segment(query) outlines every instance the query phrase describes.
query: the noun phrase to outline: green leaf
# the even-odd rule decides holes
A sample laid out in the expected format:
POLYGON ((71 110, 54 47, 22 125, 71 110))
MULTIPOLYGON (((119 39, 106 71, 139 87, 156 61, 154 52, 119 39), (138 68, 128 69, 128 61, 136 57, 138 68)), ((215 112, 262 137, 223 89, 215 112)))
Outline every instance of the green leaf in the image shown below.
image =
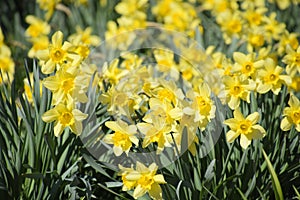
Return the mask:
POLYGON ((124 184, 121 182, 105 182, 105 183, 108 188, 120 187, 124 184))
POLYGON ((293 189, 294 189, 297 196, 295 197, 299 200, 300 200, 300 193, 299 192, 293 184, 293 189))
POLYGON ((206 171, 204 176, 206 180, 207 181, 209 181, 214 177, 214 173, 215 174, 213 170, 214 170, 214 166, 215 166, 216 159, 213 159, 209 165, 206 171))
POLYGON ((276 200, 284 200, 283 195, 280 183, 275 171, 267 155, 264 150, 263 148, 262 151, 262 152, 267 164, 268 169, 271 175, 273 188, 274 189, 274 193, 276 198, 276 200))

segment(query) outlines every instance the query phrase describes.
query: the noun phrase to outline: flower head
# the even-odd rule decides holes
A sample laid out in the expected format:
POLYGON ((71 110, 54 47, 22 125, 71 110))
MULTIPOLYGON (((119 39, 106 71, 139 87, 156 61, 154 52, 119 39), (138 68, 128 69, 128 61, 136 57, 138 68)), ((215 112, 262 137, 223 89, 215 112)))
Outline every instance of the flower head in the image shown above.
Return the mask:
POLYGON ((77 135, 80 135, 82 131, 82 121, 87 118, 88 115, 83 113, 79 110, 74 108, 74 104, 72 100, 69 100, 67 104, 65 104, 61 103, 56 106, 50 110, 49 110, 42 115, 42 120, 49 123, 53 121, 55 121, 54 129, 54 133, 56 137, 60 136, 65 128, 68 127, 72 130, 71 131, 77 135))
POLYGON ((229 126, 231 130, 226 133, 226 137, 228 142, 230 143, 234 141, 238 136, 242 136, 240 138, 240 144, 244 150, 245 149, 251 144, 252 139, 259 139, 264 137, 266 132, 264 128, 261 126, 257 124, 257 123, 259 119, 259 113, 255 112, 249 115, 245 118, 242 114, 239 109, 238 109, 234 111, 234 118, 232 118, 225 120, 224 124, 228 125, 229 126))
POLYGON ((287 131, 291 129, 293 125, 295 126, 297 131, 300 132, 300 104, 299 100, 296 96, 292 95, 291 95, 288 103, 289 107, 284 108, 283 115, 284 117, 282 121, 280 126, 283 131, 287 131))
POLYGON ((136 199, 140 197, 141 197, 148 192, 149 194, 152 198, 157 200, 162 199, 162 192, 161 188, 159 184, 165 184, 166 182, 162 174, 156 174, 158 168, 156 164, 152 163, 149 167, 147 167, 143 164, 139 162, 136 163, 136 168, 135 170, 131 168, 127 168, 120 166, 119 167, 121 170, 122 180, 124 185, 122 189, 126 191, 135 188, 133 193, 133 197, 136 199))
POLYGON ((109 128, 114 131, 114 132, 115 133, 106 135, 103 141, 109 144, 114 144, 113 149, 115 156, 120 156, 124 151, 127 155, 133 143, 137 146, 138 146, 139 141, 137 137, 135 135, 137 134, 137 130, 135 125, 129 125, 126 123, 120 120, 117 121, 109 121, 104 124, 109 128))

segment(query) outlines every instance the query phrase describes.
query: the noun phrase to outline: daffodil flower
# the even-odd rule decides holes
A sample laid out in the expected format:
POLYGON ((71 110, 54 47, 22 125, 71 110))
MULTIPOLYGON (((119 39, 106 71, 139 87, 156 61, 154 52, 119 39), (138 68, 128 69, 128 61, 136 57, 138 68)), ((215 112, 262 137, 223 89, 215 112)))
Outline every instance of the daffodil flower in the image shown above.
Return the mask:
POLYGON ((294 75, 298 72, 300 73, 300 47, 298 47, 296 51, 294 50, 288 45, 286 48, 287 55, 285 55, 282 61, 287 64, 286 69, 287 73, 293 76, 294 75))
POLYGON ((56 106, 43 114, 42 116, 42 120, 49 123, 53 121, 55 121, 54 129, 54 133, 56 137, 60 136, 65 128, 68 127, 72 130, 71 131, 77 135, 80 135, 82 131, 82 121, 87 118, 88 115, 83 113, 79 110, 78 109, 74 109, 74 104, 72 100, 68 100, 68 104, 65 104, 61 103, 56 106))
POLYGON ((72 44, 66 41, 63 44, 63 33, 60 31, 58 31, 53 34, 52 39, 52 43, 50 44, 48 49, 42 50, 41 50, 36 53, 39 60, 41 61, 42 65, 42 69, 41 69, 44 74, 48 74, 52 73, 55 69, 59 69, 61 65, 68 61, 69 63, 70 61, 72 66, 78 66, 80 61, 80 56, 69 52, 72 47, 72 44))
POLYGON ((129 151, 132 146, 134 143, 137 147, 139 142, 139 141, 137 137, 136 138, 137 130, 137 129, 135 125, 129 125, 126 123, 120 120, 116 121, 109 121, 104 124, 109 128, 115 132, 113 134, 109 134, 104 137, 103 141, 108 144, 113 144, 113 149, 115 156, 120 156, 124 151, 128 156, 129 151))
POLYGON ((283 131, 287 131, 291 129, 293 125, 295 126, 297 131, 300 132, 300 104, 299 100, 296 96, 292 95, 291 95, 288 103, 289 107, 284 108, 283 115, 284 117, 282 121, 280 126, 283 131))
POLYGON ((256 85, 254 81, 249 79, 245 76, 241 75, 242 76, 229 77, 231 76, 226 76, 223 78, 225 87, 226 99, 228 103, 228 105, 231 109, 235 109, 240 105, 240 101, 241 99, 247 102, 248 103, 250 103, 250 91, 252 91, 255 89, 256 85))
POLYGON ((162 200, 162 192, 161 188, 159 184, 165 184, 166 182, 162 174, 156 174, 158 167, 155 163, 153 163, 148 167, 147 167, 143 164, 137 161, 136 166, 136 171, 131 168, 125 168, 121 166, 119 166, 122 171, 122 180, 124 185, 123 190, 127 191, 133 188, 135 188, 133 193, 133 197, 136 199, 142 196, 148 192, 151 197, 156 200, 162 200))
POLYGON ((80 75, 68 73, 64 68, 59 69, 54 76, 50 76, 44 79, 43 81, 43 85, 47 88, 52 91, 53 95, 52 101, 53 105, 55 105, 59 103, 67 101, 68 97, 69 96, 70 96, 75 100, 83 103, 87 102, 88 99, 85 93, 85 84, 83 84, 80 80, 80 75))
POLYGON ((258 79, 259 85, 258 83, 257 91, 260 93, 266 93, 271 90, 274 94, 278 95, 281 89, 281 86, 284 84, 290 85, 292 82, 291 77, 287 75, 282 75, 281 73, 283 72, 283 68, 280 67, 275 65, 275 63, 272 58, 267 58, 265 61, 264 68, 259 71, 258 79))
POLYGON ((242 136, 240 138, 240 145, 241 145, 243 149, 245 149, 250 145, 252 140, 255 139, 260 139, 264 137, 266 133, 265 129, 261 126, 256 123, 259 121, 259 113, 255 112, 249 115, 245 118, 238 108, 237 110, 234 111, 234 118, 231 118, 224 121, 224 125, 225 124, 229 126, 231 130, 229 130, 226 134, 227 142, 232 143, 238 136, 242 136))

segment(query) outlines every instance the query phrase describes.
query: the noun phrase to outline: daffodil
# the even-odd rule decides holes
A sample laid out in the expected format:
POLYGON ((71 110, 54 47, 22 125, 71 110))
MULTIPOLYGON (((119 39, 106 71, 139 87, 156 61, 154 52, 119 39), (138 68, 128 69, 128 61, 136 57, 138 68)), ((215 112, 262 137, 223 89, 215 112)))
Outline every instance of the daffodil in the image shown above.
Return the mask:
POLYGON ((248 103, 250 103, 250 92, 255 90, 256 85, 254 81, 249 79, 245 76, 236 76, 234 77, 226 76, 222 78, 225 86, 226 101, 228 102, 228 106, 232 109, 236 109, 240 104, 240 100, 242 99, 248 103))
MULTIPOLYGON (((144 135, 142 147, 145 148, 152 143, 157 143, 157 154, 161 153, 164 149, 166 147, 171 147, 172 138, 171 134, 172 130, 172 126, 168 123, 167 124, 166 118, 167 116, 162 108, 158 108, 154 111, 149 113, 150 114, 152 119, 152 123, 146 123, 142 122, 137 124, 137 126, 141 133, 144 135)), ((172 133, 176 138, 177 133, 172 133)))
POLYGON ((103 141, 109 144, 113 144, 113 149, 115 156, 120 156, 124 151, 128 156, 129 151, 132 146, 132 144, 134 144, 138 147, 139 140, 136 136, 137 132, 137 129, 135 125, 129 125, 123 121, 121 120, 117 120, 119 121, 109 121, 105 123, 105 127, 106 126, 115 132, 112 134, 108 134, 104 137, 103 141))
POLYGON ((53 14, 55 9, 56 5, 62 1, 60 0, 37 0, 37 4, 38 3, 40 8, 45 11, 46 11, 45 17, 47 21, 48 20, 49 20, 53 14))
POLYGON ((297 33, 289 33, 286 29, 285 31, 280 38, 277 51, 279 55, 283 55, 285 52, 287 44, 288 45, 294 50, 296 50, 298 48, 299 44, 297 37, 300 35, 297 33))
POLYGON ((259 83, 257 88, 257 92, 262 93, 267 93, 271 89, 273 93, 277 95, 280 91, 283 84, 287 84, 287 85, 291 84, 292 81, 290 76, 280 74, 283 72, 283 68, 276 66, 275 62, 271 58, 267 58, 265 61, 264 65, 264 69, 261 69, 258 74, 259 79, 259 83))
POLYGON ((63 63, 67 62, 71 62, 71 66, 75 66, 79 65, 80 60, 80 56, 75 54, 70 53, 69 51, 72 46, 69 42, 64 41, 66 42, 63 43, 63 33, 60 31, 56 31, 52 37, 52 42, 49 46, 48 49, 38 51, 37 54, 38 59, 42 62, 42 69, 41 69, 44 74, 48 74, 52 73, 56 69, 58 70, 63 63))
POLYGON ((189 113, 193 113, 194 117, 194 122, 198 122, 201 129, 202 130, 204 130, 206 126, 215 116, 216 107, 215 107, 214 103, 211 99, 211 91, 209 87, 206 83, 202 83, 199 87, 197 91, 195 91, 191 90, 187 92, 187 97, 191 99, 193 101, 191 105, 191 107, 186 107, 185 110, 186 113, 188 108, 189 110, 188 114, 189 113))
POLYGON ((61 68, 61 69, 57 71, 55 75, 51 76, 48 77, 43 80, 43 85, 47 88, 52 91, 53 95, 52 101, 53 105, 55 105, 59 103, 67 101, 70 96, 73 99, 77 102, 78 101, 83 103, 87 102, 88 99, 85 93, 86 93, 86 89, 84 84, 80 81, 80 76, 81 75, 68 73, 65 68, 61 68))
POLYGON ((148 167, 147 167, 143 164, 137 161, 136 166, 136 171, 131 168, 125 168, 121 166, 119 166, 121 170, 123 183, 126 187, 124 188, 123 186, 123 190, 127 191, 128 190, 134 188, 133 197, 136 199, 140 197, 141 197, 148 192, 152 199, 158 200, 162 200, 162 191, 160 185, 161 184, 165 184, 166 182, 162 174, 156 174, 157 172, 158 166, 154 163, 153 163, 148 167))
POLYGON ((282 120, 280 126, 283 131, 287 131, 291 129, 293 125, 294 126, 295 126, 297 131, 300 132, 300 104, 299 100, 296 96, 292 95, 291 95, 288 103, 289 107, 285 107, 283 113, 284 118, 282 120))
POLYGON ((287 73, 292 75, 292 76, 297 72, 299 72, 300 74, 300 46, 298 47, 296 51, 291 48, 292 47, 288 45, 286 48, 287 55, 285 55, 282 61, 287 64, 286 69, 287 73))
POLYGON ((30 50, 28 52, 28 57, 32 58, 37 57, 37 53, 38 51, 47 49, 49 45, 49 40, 47 36, 41 36, 34 38, 30 38, 29 40, 32 44, 32 46, 30 50))
POLYGON ((35 16, 31 15, 27 15, 25 19, 28 24, 30 24, 30 26, 26 29, 25 34, 27 36, 35 38, 40 36, 43 35, 47 35, 49 34, 51 29, 49 24, 46 22, 40 19, 35 16))
POLYGON ((48 123, 55 121, 54 128, 54 134, 56 137, 60 136, 65 128, 69 127, 71 131, 77 135, 80 135, 82 131, 82 121, 87 118, 88 115, 83 113, 79 110, 74 108, 74 102, 70 99, 67 104, 60 103, 53 108, 49 110, 42 115, 42 120, 48 123))
POLYGON ((265 62, 262 60, 255 61, 254 56, 255 58, 255 54, 250 54, 246 55, 240 52, 234 52, 233 57, 235 61, 235 63, 232 69, 232 71, 237 73, 238 72, 248 77, 256 75, 257 69, 261 68, 265 62))
POLYGON ((0 31, 0 45, 2 42, 2 45, 0 47, 0 70, 1 74, 0 79, 0 84, 4 83, 8 83, 8 82, 13 80, 13 76, 15 71, 15 64, 11 56, 11 51, 7 45, 3 42, 4 39, 1 28, 0 31))
POLYGON ((259 120, 259 116, 260 117, 258 112, 255 112, 249 115, 245 118, 238 108, 236 109, 233 114, 234 114, 234 118, 231 118, 224 121, 224 125, 225 124, 229 126, 231 130, 229 130, 226 134, 227 142, 232 143, 238 136, 242 136, 240 138, 240 144, 243 149, 245 149, 250 145, 252 140, 255 139, 260 139, 264 137, 266 133, 265 129, 261 126, 257 124, 259 120))

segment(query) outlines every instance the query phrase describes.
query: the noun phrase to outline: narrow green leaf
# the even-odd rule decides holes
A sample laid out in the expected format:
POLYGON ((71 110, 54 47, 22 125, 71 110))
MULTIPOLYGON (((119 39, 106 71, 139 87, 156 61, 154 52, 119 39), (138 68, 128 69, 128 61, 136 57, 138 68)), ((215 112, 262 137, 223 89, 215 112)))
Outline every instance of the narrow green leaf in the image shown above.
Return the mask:
POLYGON ((299 192, 293 184, 293 189, 295 190, 296 196, 297 199, 300 200, 300 193, 299 192))
POLYGON ((280 183, 277 176, 275 171, 267 155, 264 150, 263 148, 262 151, 262 152, 267 164, 268 169, 271 175, 273 188, 274 189, 274 193, 276 198, 276 200, 284 200, 283 195, 280 183))
POLYGON ((105 182, 105 183, 108 188, 120 187, 124 184, 121 182, 105 182))
POLYGON ((216 159, 213 159, 209 165, 206 171, 204 176, 206 180, 207 181, 209 181, 214 177, 214 173, 215 174, 213 170, 214 170, 214 166, 215 166, 216 159))

